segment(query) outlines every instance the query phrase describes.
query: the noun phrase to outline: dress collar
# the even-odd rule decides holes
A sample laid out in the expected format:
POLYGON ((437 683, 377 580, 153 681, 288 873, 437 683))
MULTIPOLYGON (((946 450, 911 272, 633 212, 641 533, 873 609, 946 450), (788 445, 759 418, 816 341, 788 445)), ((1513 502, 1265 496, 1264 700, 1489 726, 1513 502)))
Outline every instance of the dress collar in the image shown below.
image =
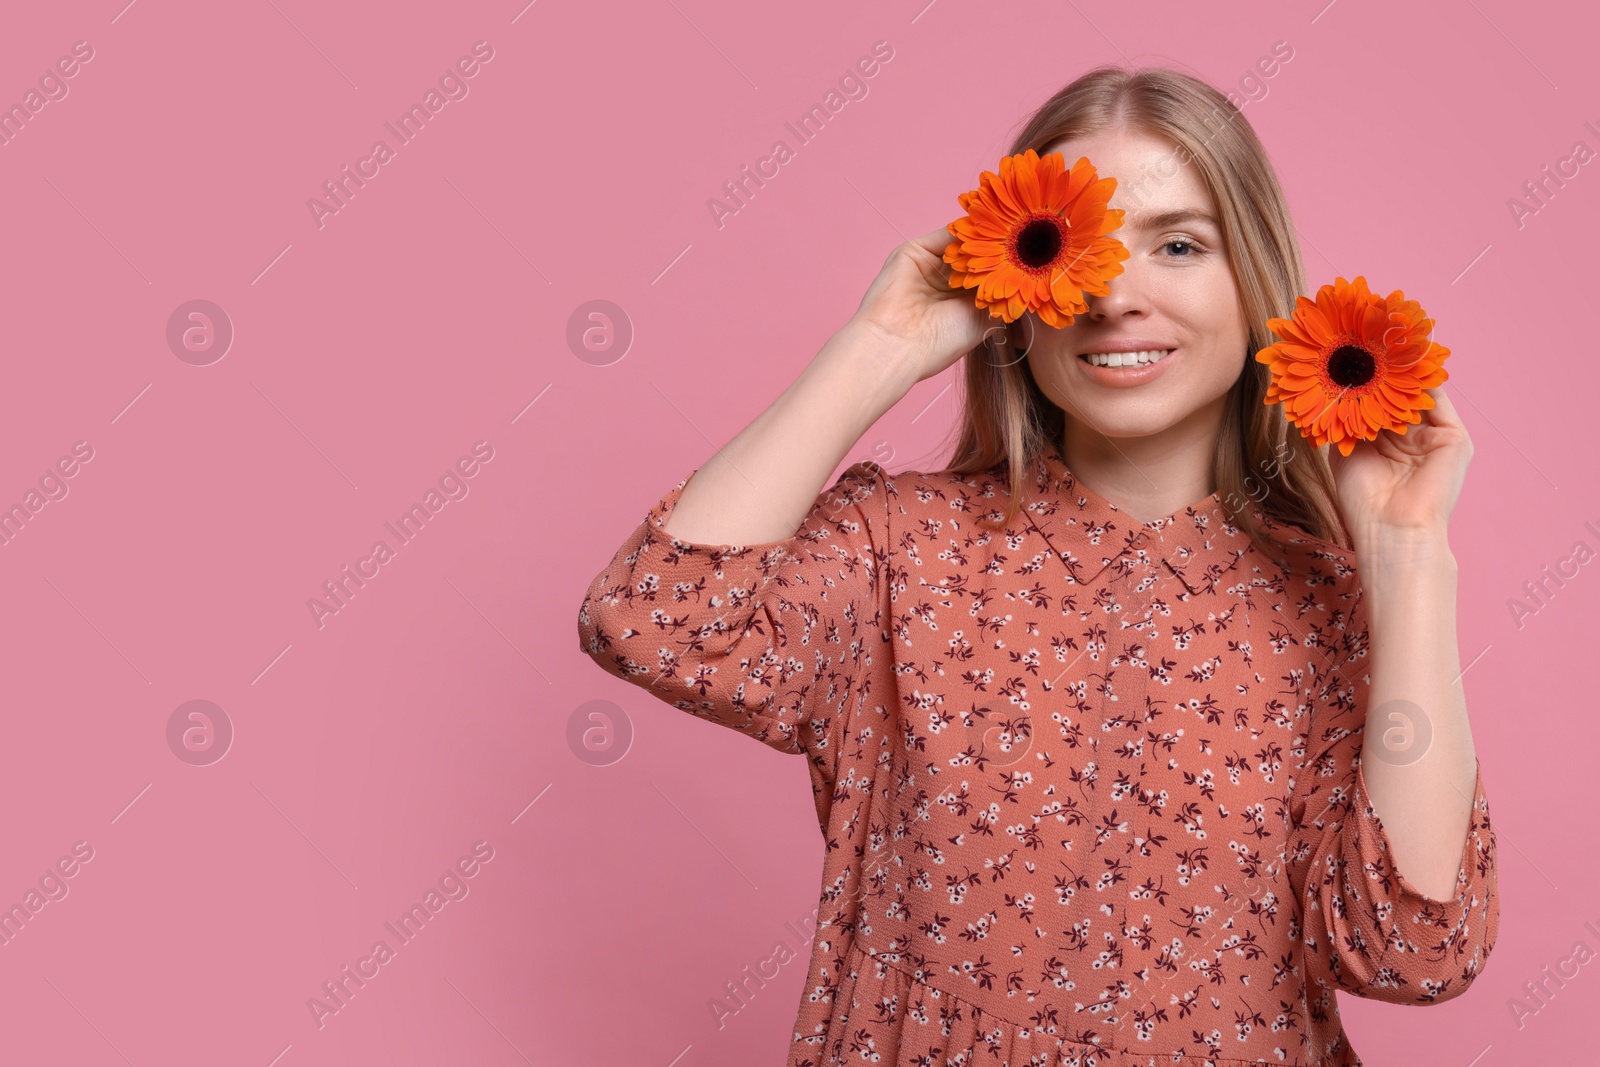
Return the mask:
POLYGON ((1215 492, 1172 515, 1144 524, 1075 479, 1059 453, 1059 446, 1051 445, 1040 455, 1032 473, 1036 492, 1024 507, 1029 523, 1041 534, 1077 584, 1088 584, 1113 564, 1126 574, 1140 558, 1160 559, 1191 593, 1210 592, 1220 577, 1234 567, 1249 548, 1249 536, 1229 521, 1219 496, 1215 492))

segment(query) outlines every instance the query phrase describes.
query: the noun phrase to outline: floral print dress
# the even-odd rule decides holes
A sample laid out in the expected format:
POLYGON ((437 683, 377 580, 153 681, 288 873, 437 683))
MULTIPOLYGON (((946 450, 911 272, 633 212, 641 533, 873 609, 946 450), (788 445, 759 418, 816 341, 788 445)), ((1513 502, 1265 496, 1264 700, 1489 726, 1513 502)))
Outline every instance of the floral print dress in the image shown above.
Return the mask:
POLYGON ((659 500, 588 588, 577 618, 581 648, 604 669, 683 710, 807 760, 825 849, 817 928, 787 1065, 881 1064, 1101 1067, 1166 1064, 1361 1064, 1342 1027, 1334 991, 1400 1004, 1436 1003, 1463 994, 1493 950, 1498 921, 1496 848, 1480 768, 1453 898, 1430 899, 1402 876, 1366 788, 1361 761, 1369 681, 1366 624, 1352 552, 1262 517, 1289 566, 1279 567, 1226 518, 1216 494, 1166 519, 1142 524, 1079 483, 1052 449, 1036 461, 1026 506, 1002 532, 977 524, 1006 511, 1006 472, 890 474, 870 460, 850 466, 818 499, 793 538, 749 547, 685 542, 662 529, 688 478, 659 500))

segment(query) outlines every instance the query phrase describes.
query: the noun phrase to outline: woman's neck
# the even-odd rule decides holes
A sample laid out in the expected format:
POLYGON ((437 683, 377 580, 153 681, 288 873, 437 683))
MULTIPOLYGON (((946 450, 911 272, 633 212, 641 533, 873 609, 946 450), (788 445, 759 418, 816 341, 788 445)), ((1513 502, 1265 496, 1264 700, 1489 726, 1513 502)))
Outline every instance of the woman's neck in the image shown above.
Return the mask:
POLYGON ((1143 523, 1178 513, 1216 490, 1213 468, 1226 396, 1158 434, 1109 438, 1068 415, 1062 453, 1067 469, 1087 487, 1143 523))

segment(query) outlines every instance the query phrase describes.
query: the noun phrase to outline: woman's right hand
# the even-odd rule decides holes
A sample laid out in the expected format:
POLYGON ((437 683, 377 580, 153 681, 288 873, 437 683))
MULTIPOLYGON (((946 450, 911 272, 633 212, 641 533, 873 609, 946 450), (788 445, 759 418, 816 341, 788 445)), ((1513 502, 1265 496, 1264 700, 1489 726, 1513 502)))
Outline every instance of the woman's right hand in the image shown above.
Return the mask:
POLYGON ((975 306, 971 289, 954 289, 949 285, 950 268, 941 257, 953 238, 944 227, 895 248, 867 290, 847 328, 858 328, 876 342, 899 348, 919 381, 940 373, 984 340, 989 332, 1001 336, 1005 323, 975 306))
POLYGON ((680 495, 665 529, 680 539, 712 545, 762 545, 792 537, 845 456, 917 382, 941 372, 984 341, 986 332, 1004 325, 976 306, 970 290, 951 290, 942 254, 950 239, 943 228, 895 248, 867 290, 856 313, 766 410, 694 472, 680 495))

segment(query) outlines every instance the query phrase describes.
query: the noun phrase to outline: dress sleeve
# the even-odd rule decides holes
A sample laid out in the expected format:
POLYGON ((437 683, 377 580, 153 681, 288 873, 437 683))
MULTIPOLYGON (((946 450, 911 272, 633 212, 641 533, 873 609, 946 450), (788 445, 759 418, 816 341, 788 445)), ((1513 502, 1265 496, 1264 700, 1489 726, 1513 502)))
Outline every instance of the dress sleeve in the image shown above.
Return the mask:
POLYGON ((832 766, 841 728, 884 629, 879 601, 888 554, 888 512, 894 484, 878 464, 865 460, 848 468, 818 497, 795 534, 785 540, 747 546, 694 543, 671 535, 663 529, 690 478, 684 478, 655 504, 588 588, 577 615, 580 648, 606 671, 693 715, 740 731, 781 752, 810 755, 819 765, 832 766))
POLYGON ((1463 993, 1481 971, 1495 945, 1499 917, 1497 853, 1480 763, 1452 898, 1430 898, 1399 873, 1390 840, 1368 792, 1362 761, 1370 680, 1366 625, 1358 588, 1343 621, 1347 624, 1328 641, 1320 667, 1312 676, 1311 726, 1291 797, 1290 873, 1297 899, 1309 979, 1370 999, 1401 1004, 1426 1004, 1447 1001, 1463 993))

